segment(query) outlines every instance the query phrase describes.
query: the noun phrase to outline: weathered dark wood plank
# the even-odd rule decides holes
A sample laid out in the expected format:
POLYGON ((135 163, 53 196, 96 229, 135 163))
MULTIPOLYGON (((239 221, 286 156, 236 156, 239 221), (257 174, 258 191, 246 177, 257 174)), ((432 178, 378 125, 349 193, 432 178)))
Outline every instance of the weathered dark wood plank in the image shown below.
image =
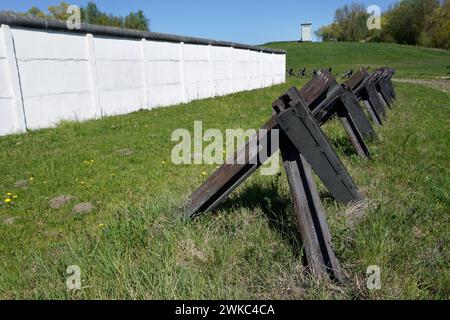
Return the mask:
POLYGON ((362 86, 363 88, 364 83, 367 79, 369 75, 366 69, 362 68, 361 68, 349 79, 344 82, 344 86, 351 89, 356 95, 362 86))
MULTIPOLYGON (((359 127, 360 123, 356 123, 361 119, 354 115, 358 113, 358 109, 355 110, 353 106, 349 104, 348 99, 344 96, 345 92, 344 88, 341 86, 337 86, 329 91, 329 96, 311 112, 320 126, 327 122, 328 120, 336 115, 338 116, 357 154, 363 158, 370 158, 370 154, 359 127)), ((364 119, 368 122, 364 115, 363 114, 364 119)), ((369 139, 373 139, 371 135, 369 139)))
MULTIPOLYGON (((359 105, 356 99, 351 91, 346 89, 342 85, 338 85, 334 78, 330 73, 325 70, 319 72, 306 86, 298 91, 298 95, 305 101, 319 125, 322 125, 336 115, 338 115, 349 138, 357 153, 364 158, 370 158, 370 153, 364 139, 375 139, 376 134, 359 105)), ((297 94, 294 90, 292 94, 297 94)))
POLYGON ((358 155, 362 158, 370 159, 370 153, 366 144, 365 143, 363 138, 357 127, 354 124, 349 114, 345 109, 341 109, 338 113, 339 120, 341 121, 342 125, 348 136, 358 155))
POLYGON ((324 275, 328 274, 339 281, 343 281, 344 276, 339 262, 332 247, 331 234, 326 219, 325 214, 318 191, 313 178, 311 168, 305 159, 297 150, 283 133, 281 139, 281 152, 283 159, 283 164, 286 171, 294 205, 294 209, 297 217, 297 227, 302 241, 307 262, 312 272, 317 275, 324 275))
POLYGON ((394 94, 392 92, 391 87, 389 83, 390 75, 386 75, 383 80, 383 85, 385 89, 388 94, 392 104, 393 106, 395 101, 394 94))
POLYGON ((345 87, 351 90, 359 101, 362 101, 368 112, 374 124, 379 127, 382 126, 382 119, 383 115, 381 111, 382 105, 377 95, 374 91, 374 86, 370 79, 370 75, 365 68, 361 68, 351 78, 344 83, 345 87))
POLYGON ((310 81, 301 88, 299 90, 300 95, 302 96, 305 102, 310 108, 312 110, 327 97, 328 91, 331 87, 338 85, 335 79, 329 72, 324 70, 320 70, 310 81))
POLYGON ((366 85, 366 89, 368 97, 368 98, 370 102, 377 114, 381 123, 386 119, 386 108, 385 110, 386 103, 382 96, 381 95, 378 91, 375 84, 371 81, 369 81, 366 85))
POLYGON ((236 164, 235 161, 228 160, 211 176, 202 185, 189 199, 185 209, 185 216, 191 218, 197 215, 207 213, 211 211, 223 201, 256 170, 264 164, 261 162, 262 156, 260 154, 272 156, 278 149, 275 150, 271 148, 271 131, 278 128, 275 115, 261 128, 267 130, 267 134, 257 135, 258 145, 267 145, 268 150, 262 149, 258 154, 255 162, 255 158, 249 159, 249 155, 250 143, 248 142, 231 157, 236 160, 239 157, 245 156, 246 164, 236 164))
MULTIPOLYGON (((320 98, 322 99, 315 101, 319 103, 314 106, 308 104, 308 106, 319 125, 322 126, 336 114, 341 93, 344 91, 343 87, 336 84, 327 89, 326 95, 320 98)), ((303 98, 303 96, 300 91, 299 96, 303 98)))
POLYGON ((378 115, 369 99, 364 99, 363 102, 367 109, 370 116, 373 122, 377 127, 381 127, 382 125, 382 120, 380 116, 378 115))
POLYGON ((285 108, 275 108, 278 114, 277 121, 280 127, 300 153, 305 157, 324 184, 336 200, 343 202, 359 201, 362 198, 356 188, 355 184, 331 146, 303 100, 299 96, 297 89, 292 88, 273 105, 285 104, 285 108))
POLYGON ((379 69, 384 70, 385 79, 384 77, 384 79, 388 90, 393 100, 397 99, 396 98, 396 95, 394 87, 392 82, 392 78, 395 73, 395 70, 391 68, 388 68, 384 67, 379 69))
POLYGON ((391 108, 391 104, 388 96, 385 90, 381 85, 382 74, 381 74, 380 70, 376 70, 370 75, 370 79, 373 84, 375 85, 376 91, 381 101, 382 101, 386 108, 387 107, 391 108))
POLYGON ((386 76, 382 78, 379 83, 383 93, 388 100, 391 107, 392 107, 394 102, 394 98, 389 87, 387 78, 386 76))
POLYGON ((342 101, 343 105, 348 112, 354 123, 357 127, 359 131, 365 139, 373 140, 378 138, 372 126, 364 113, 364 112, 360 106, 356 97, 351 90, 347 88, 342 92, 340 97, 342 101))
POLYGON ((390 75, 387 79, 387 82, 390 89, 391 94, 393 97, 395 101, 396 98, 396 94, 395 89, 392 82, 392 77, 394 73, 392 71, 390 75))
POLYGON ((384 87, 382 86, 382 82, 377 82, 376 87, 378 94, 385 104, 385 106, 390 108, 392 107, 392 103, 389 96, 386 91, 384 87))

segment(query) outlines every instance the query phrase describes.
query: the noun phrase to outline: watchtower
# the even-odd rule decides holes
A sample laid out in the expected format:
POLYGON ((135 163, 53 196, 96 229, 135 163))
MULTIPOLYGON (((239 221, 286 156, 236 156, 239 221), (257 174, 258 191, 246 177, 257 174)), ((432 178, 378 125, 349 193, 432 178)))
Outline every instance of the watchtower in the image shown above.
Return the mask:
POLYGON ((308 23, 305 23, 301 24, 301 42, 312 42, 312 36, 311 29, 312 23, 306 22, 308 23))

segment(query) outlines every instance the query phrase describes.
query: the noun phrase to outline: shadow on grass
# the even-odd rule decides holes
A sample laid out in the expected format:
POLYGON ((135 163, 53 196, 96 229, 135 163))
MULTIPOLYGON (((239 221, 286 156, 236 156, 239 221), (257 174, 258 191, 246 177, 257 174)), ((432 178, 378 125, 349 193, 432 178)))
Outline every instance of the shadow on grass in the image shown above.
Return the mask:
POLYGON ((296 226, 295 217, 290 209, 293 205, 289 197, 280 196, 276 180, 274 181, 268 184, 253 183, 245 188, 236 196, 228 199, 217 208, 220 210, 231 210, 238 207, 252 210, 260 208, 268 218, 270 228, 279 234, 283 241, 289 245, 295 257, 304 256, 302 253, 302 242, 296 226))

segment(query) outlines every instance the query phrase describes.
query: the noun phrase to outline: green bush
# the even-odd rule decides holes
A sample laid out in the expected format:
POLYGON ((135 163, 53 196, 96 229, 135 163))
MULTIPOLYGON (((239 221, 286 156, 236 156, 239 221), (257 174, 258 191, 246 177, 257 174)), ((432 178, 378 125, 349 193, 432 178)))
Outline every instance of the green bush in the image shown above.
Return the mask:
POLYGON ((333 40, 342 41, 356 41, 393 42, 401 44, 416 45, 446 49, 449 49, 450 35, 450 0, 404 0, 395 4, 388 10, 382 14, 381 21, 382 30, 368 30, 366 26, 368 15, 363 4, 353 3, 350 5, 346 5, 336 10, 335 19, 333 23, 327 26, 323 26, 318 30, 317 35, 325 41, 333 40))

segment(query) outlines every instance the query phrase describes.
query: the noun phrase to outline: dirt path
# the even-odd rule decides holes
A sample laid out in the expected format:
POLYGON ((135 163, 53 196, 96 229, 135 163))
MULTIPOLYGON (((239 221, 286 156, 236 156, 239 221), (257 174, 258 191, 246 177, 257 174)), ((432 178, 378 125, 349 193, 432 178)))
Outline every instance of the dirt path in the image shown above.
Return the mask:
POLYGON ((450 93, 450 79, 446 78, 438 78, 434 79, 393 79, 394 81, 404 83, 409 83, 422 85, 434 88, 442 91, 448 93, 450 93))

